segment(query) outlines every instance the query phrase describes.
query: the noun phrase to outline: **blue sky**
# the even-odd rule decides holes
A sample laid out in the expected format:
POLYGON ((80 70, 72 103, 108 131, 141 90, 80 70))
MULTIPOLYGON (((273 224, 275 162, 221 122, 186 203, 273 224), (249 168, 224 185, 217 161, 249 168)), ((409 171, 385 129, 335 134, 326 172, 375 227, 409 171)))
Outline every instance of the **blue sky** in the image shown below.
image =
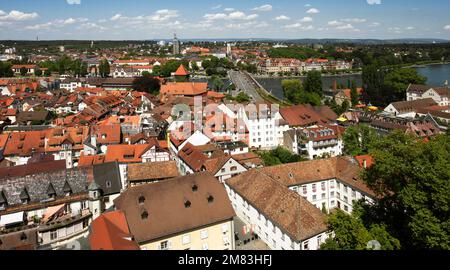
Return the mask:
POLYGON ((41 39, 111 39, 115 40, 126 39, 151 39, 170 38, 175 31, 180 38, 377 38, 383 39, 398 38, 439 38, 450 39, 450 1, 434 0, 296 0, 214 0, 210 1, 204 0, 182 1, 176 0, 0 0, 0 39, 35 39, 37 35, 41 39))

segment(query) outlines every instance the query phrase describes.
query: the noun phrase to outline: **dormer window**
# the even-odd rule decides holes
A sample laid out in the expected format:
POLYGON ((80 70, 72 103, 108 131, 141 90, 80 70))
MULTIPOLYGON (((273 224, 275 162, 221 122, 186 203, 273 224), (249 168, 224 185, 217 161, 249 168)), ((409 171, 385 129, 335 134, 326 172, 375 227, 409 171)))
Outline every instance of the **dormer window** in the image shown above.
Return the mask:
POLYGON ((146 200, 144 196, 140 196, 138 199, 138 203, 141 205, 145 203, 145 199, 146 200))
POLYGON ((185 208, 190 208, 191 206, 191 202, 188 200, 187 199, 184 203, 185 208))
POLYGON ((144 220, 148 219, 148 215, 149 215, 147 211, 145 209, 141 214, 141 219, 144 220))
POLYGON ((20 237, 21 242, 22 241, 26 241, 28 237, 27 236, 25 233, 22 233, 20 237))
POLYGON ((63 188, 63 191, 66 196, 70 196, 73 192, 72 193, 72 188, 71 188, 69 183, 66 181, 63 188))
POLYGON ((47 190, 47 194, 49 198, 55 198, 56 196, 56 190, 54 188, 52 183, 50 183, 47 190))
POLYGON ((198 186, 194 184, 192 187, 192 191, 195 192, 199 191, 198 190, 198 186))
POLYGON ((30 200, 30 197, 28 192, 26 188, 24 188, 20 194, 19 196, 21 201, 23 204, 27 204, 30 200))
POLYGON ((212 203, 214 201, 214 197, 211 195, 210 194, 207 198, 208 203, 212 203))

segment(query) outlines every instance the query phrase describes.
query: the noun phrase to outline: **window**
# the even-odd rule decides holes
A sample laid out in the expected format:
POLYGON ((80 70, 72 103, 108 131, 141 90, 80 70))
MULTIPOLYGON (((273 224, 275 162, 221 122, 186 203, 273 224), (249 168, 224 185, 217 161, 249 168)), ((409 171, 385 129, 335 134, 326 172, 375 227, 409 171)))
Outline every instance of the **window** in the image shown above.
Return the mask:
POLYGON ((317 238, 317 244, 319 248, 322 242, 322 238, 323 237, 319 236, 317 238))
POLYGON ((110 188, 112 184, 111 183, 110 181, 106 181, 106 187, 109 188, 110 188))
POLYGON ((340 198, 340 193, 338 192, 337 191, 336 195, 339 200, 340 198))
POLYGON ((57 239, 57 231, 51 231, 50 234, 50 240, 54 240, 57 239))
POLYGON ((168 250, 169 248, 169 243, 168 241, 164 241, 160 243, 160 250, 168 250))
POLYGON ((335 201, 333 199, 331 202, 330 200, 330 205, 333 206, 335 205, 335 201))
POLYGON ((301 187, 303 188, 303 194, 307 194, 307 186, 306 186, 301 187))
POLYGON ((324 192, 326 189, 326 187, 325 182, 322 182, 321 184, 321 188, 324 192))
POLYGON ((344 210, 348 212, 349 209, 348 206, 345 205, 344 208, 344 210))
POLYGON ((191 241, 190 235, 188 233, 186 236, 185 234, 182 238, 182 244, 185 245, 189 244, 191 241))
POLYGON ((348 193, 348 187, 344 185, 344 192, 347 193, 348 193))
POLYGON ((208 231, 207 230, 203 230, 200 232, 200 236, 202 240, 208 238, 208 231))
POLYGON ((352 190, 352 197, 354 197, 355 199, 356 195, 356 191, 354 190, 352 190))
POLYGON ((312 186, 313 192, 316 192, 316 184, 313 184, 312 186))
POLYGON ((344 202, 348 203, 348 197, 346 196, 344 196, 344 202))
POLYGON ((317 196, 315 195, 314 194, 312 198, 314 202, 315 201, 317 200, 317 196))
POLYGON ((330 188, 334 188, 335 186, 335 182, 336 181, 332 180, 330 182, 330 188))
POLYGON ((184 204, 185 208, 190 208, 191 204, 192 203, 188 200, 186 200, 184 204))
POLYGON ((144 196, 140 196, 138 200, 139 205, 140 204, 144 204, 145 200, 145 197, 144 196))
POLYGON ((232 171, 236 171, 237 170, 237 166, 234 166, 229 169, 232 171))
POLYGON ((324 193, 322 193, 322 197, 321 195, 322 199, 326 199, 326 194, 324 193))
POLYGON ((309 250, 309 241, 307 241, 303 243, 303 250, 309 250))
POLYGON ((334 192, 330 192, 330 197, 333 198, 335 197, 335 192, 333 191, 334 192))

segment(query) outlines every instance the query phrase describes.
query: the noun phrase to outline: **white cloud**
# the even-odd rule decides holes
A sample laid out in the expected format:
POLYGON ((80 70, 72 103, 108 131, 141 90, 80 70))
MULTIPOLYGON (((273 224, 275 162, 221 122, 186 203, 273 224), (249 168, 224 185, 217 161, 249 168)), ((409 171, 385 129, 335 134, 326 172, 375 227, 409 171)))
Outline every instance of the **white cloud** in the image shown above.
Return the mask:
POLYGON ((215 10, 219 9, 223 6, 221 4, 218 5, 213 7, 210 9, 215 10))
POLYGON ((287 16, 283 15, 279 15, 281 16, 278 16, 274 19, 278 21, 285 20, 290 20, 291 18, 287 16))
POLYGON ((13 10, 8 13, 5 12, 0 10, 0 21, 23 21, 35 19, 39 17, 38 13, 34 12, 30 13, 25 13, 20 11, 14 10, 13 10))
POLYGON ((445 26, 444 25, 444 30, 450 30, 450 24, 445 26))
POLYGON ((261 11, 265 12, 270 11, 273 9, 272 5, 267 4, 265 5, 261 5, 263 6, 256 7, 251 10, 255 11, 261 11))
POLYGON ((314 20, 310 17, 305 17, 301 19, 300 22, 311 22, 314 20))
POLYGON ((46 23, 33 25, 31 26, 26 26, 25 29, 32 30, 39 30, 48 29, 53 26, 53 23, 52 22, 48 22, 46 23))
POLYGON ((404 29, 409 30, 413 30, 416 28, 412 26, 408 26, 410 27, 407 27, 404 29))
POLYGON ((306 4, 303 6, 307 7, 311 7, 311 4, 306 4))
POLYGON ((81 0, 67 0, 67 3, 71 5, 77 4, 75 5, 77 5, 81 4, 81 0))
POLYGON ((374 22, 370 24, 369 23, 369 27, 377 27, 381 25, 379 22, 374 22))
POLYGON ((367 0, 367 2, 369 5, 373 5, 377 4, 377 5, 381 4, 382 1, 380 0, 367 0))
POLYGON ((234 11, 234 12, 227 14, 223 13, 207 14, 204 15, 204 18, 209 21, 214 20, 252 20, 257 18, 259 16, 256 14, 252 14, 248 15, 243 12, 239 11, 234 11))
POLYGON ((351 30, 355 29, 353 25, 351 24, 342 24, 344 25, 337 26, 336 29, 341 30, 351 30))
POLYGON ((314 8, 311 8, 307 10, 306 13, 311 14, 316 14, 320 12, 318 9, 314 8))
POLYGON ((233 8, 225 8, 224 11, 228 12, 232 12, 236 10, 233 8))
POLYGON ((355 23, 363 23, 367 21, 366 19, 360 18, 348 18, 346 19, 345 19, 340 20, 344 22, 355 23))
POLYGON ((163 21, 167 21, 167 20, 179 17, 179 13, 177 10, 173 10, 163 9, 164 10, 159 10, 157 11, 152 15, 147 18, 151 21, 156 21, 158 22, 163 21))
POLYGON ((287 29, 294 29, 307 30, 311 30, 315 28, 311 25, 308 25, 306 26, 300 23, 295 23, 293 24, 285 25, 284 28, 287 29))
POLYGON ((339 26, 344 24, 345 23, 335 20, 331 21, 330 22, 329 20, 328 25, 333 26, 339 26))

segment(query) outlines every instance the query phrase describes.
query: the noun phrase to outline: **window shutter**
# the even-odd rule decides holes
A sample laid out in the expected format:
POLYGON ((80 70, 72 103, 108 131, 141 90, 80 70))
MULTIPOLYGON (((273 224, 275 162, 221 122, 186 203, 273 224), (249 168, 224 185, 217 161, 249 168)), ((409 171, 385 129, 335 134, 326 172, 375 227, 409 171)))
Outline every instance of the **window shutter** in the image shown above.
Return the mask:
POLYGON ((172 241, 169 240, 168 243, 168 249, 171 249, 172 245, 172 241))

